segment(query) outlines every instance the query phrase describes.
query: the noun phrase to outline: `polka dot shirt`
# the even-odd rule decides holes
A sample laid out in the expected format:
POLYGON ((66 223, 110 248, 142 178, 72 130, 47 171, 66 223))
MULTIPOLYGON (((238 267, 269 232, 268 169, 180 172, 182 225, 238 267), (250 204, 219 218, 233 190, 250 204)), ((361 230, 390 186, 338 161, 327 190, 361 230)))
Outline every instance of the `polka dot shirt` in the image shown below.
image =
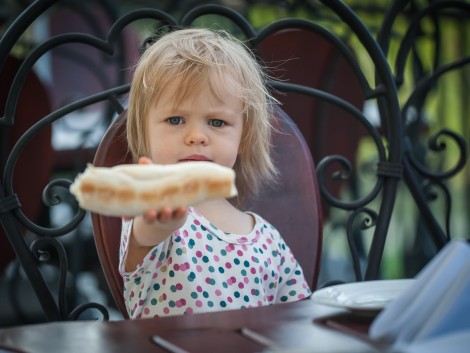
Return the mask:
POLYGON ((132 221, 123 221, 120 250, 120 271, 124 280, 124 296, 130 318, 158 317, 252 307, 299 300, 308 297, 311 293, 300 266, 277 230, 258 215, 251 213, 255 218, 255 225, 251 233, 242 236, 224 232, 214 226, 193 208, 189 208, 188 216, 184 225, 166 240, 153 248, 134 272, 125 272, 125 262, 127 253, 129 236, 132 228, 132 221))

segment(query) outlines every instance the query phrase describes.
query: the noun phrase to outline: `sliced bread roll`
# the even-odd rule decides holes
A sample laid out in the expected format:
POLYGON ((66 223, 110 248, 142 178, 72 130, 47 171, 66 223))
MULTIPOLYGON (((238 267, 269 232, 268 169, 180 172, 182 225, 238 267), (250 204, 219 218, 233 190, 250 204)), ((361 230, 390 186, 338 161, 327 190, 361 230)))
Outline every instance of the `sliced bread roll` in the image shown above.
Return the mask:
POLYGON ((235 173, 232 169, 210 162, 187 162, 169 165, 147 164, 133 164, 119 165, 112 168, 88 166, 84 172, 78 175, 70 187, 70 191, 77 199, 81 208, 97 213, 110 216, 136 216, 150 210, 158 210, 166 206, 173 207, 192 205, 205 200, 216 198, 229 198, 237 195, 237 190, 235 186, 235 173))

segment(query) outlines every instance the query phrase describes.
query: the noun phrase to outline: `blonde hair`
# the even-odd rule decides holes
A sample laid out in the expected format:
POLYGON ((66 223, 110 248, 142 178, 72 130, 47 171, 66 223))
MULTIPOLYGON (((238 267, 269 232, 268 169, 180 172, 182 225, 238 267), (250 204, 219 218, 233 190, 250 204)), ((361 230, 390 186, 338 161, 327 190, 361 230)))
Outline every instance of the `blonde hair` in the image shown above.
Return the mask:
POLYGON ((212 80, 216 77, 221 78, 225 84, 238 85, 232 92, 240 92, 243 108, 244 121, 240 152, 234 167, 236 174, 240 200, 243 201, 249 193, 256 195, 262 183, 274 181, 277 172, 270 156, 270 148, 273 117, 271 103, 275 101, 267 89, 265 83, 266 76, 251 52, 243 43, 226 32, 193 28, 179 30, 166 34, 149 46, 139 60, 135 69, 130 91, 127 121, 127 137, 130 150, 135 161, 142 156, 149 156, 149 145, 147 133, 146 118, 150 106, 171 81, 178 79, 181 90, 177 99, 183 99, 185 95, 203 85, 208 84, 215 95, 220 94, 214 89, 212 80))

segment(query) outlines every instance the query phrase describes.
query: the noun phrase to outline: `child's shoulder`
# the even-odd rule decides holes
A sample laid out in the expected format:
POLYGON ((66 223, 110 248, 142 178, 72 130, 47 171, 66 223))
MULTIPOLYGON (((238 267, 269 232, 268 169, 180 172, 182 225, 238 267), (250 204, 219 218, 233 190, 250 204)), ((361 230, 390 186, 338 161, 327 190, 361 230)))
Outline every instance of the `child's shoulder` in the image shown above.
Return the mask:
POLYGON ((254 229, 256 229, 260 230, 264 232, 267 231, 271 233, 276 237, 280 237, 280 234, 276 227, 269 221, 258 213, 251 211, 246 211, 245 213, 250 215, 254 218, 255 222, 254 229))

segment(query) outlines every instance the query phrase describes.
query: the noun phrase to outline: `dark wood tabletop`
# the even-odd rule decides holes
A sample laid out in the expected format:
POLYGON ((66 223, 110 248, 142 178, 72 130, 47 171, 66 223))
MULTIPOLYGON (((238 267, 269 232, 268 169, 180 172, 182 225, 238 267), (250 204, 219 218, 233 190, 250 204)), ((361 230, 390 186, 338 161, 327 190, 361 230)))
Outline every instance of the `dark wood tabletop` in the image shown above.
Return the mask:
POLYGON ((54 352, 81 353, 158 352, 222 353, 269 352, 332 352, 365 353, 378 351, 378 347, 367 340, 367 330, 372 318, 356 316, 341 309, 336 309, 315 303, 311 299, 298 302, 239 310, 153 319, 110 321, 88 321, 56 322, 12 327, 0 329, 0 351, 49 353, 54 352), (152 340, 153 336, 158 336, 158 340, 175 345, 176 349, 166 349, 152 340))

